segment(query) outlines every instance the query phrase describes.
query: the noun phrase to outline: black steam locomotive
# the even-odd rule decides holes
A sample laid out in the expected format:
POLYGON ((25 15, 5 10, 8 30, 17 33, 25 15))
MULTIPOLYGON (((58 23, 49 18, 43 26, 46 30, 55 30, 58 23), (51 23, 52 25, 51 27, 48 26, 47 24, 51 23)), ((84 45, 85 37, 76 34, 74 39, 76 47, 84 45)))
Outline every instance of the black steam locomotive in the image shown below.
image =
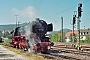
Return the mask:
POLYGON ((46 33, 50 31, 53 31, 53 26, 51 22, 51 24, 47 24, 44 20, 39 20, 41 19, 37 18, 36 21, 32 21, 30 24, 30 22, 27 24, 21 27, 17 27, 14 32, 14 38, 10 44, 10 46, 14 46, 13 47, 22 49, 27 50, 31 53, 38 52, 47 52, 48 51, 48 47, 51 46, 55 45, 54 44, 53 42, 50 42, 50 38, 48 37, 46 37, 46 33))

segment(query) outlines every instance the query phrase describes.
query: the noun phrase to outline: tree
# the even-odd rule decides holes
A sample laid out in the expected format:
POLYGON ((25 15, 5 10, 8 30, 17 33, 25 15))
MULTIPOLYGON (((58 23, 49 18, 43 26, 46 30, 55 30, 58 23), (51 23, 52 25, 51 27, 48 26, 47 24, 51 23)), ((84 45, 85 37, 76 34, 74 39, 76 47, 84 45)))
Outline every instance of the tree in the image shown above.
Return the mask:
MULTIPOLYGON (((74 42, 78 41, 77 40, 76 36, 77 38, 77 36, 74 32, 74 42)), ((73 38, 72 40, 72 32, 69 37, 70 38, 70 42, 72 42, 73 38)))
POLYGON ((54 35, 53 33, 50 37, 51 41, 54 42, 58 42, 58 36, 56 32, 54 35))
MULTIPOLYGON (((63 32, 57 32, 59 33, 52 34, 50 37, 51 41, 56 42, 60 42, 61 41, 62 33, 63 32)), ((65 38, 65 33, 63 33, 63 42, 65 42, 66 36, 65 38)))
MULTIPOLYGON (((57 35, 58 33, 58 41, 61 41, 62 36, 62 32, 58 32, 57 35)), ((66 37, 64 32, 63 34, 63 39, 64 41, 62 42, 65 42, 66 37)))
POLYGON ((70 42, 72 42, 72 34, 70 34, 69 39, 70 37, 70 42))
POLYGON ((86 36, 86 39, 87 43, 90 43, 90 36, 86 36))

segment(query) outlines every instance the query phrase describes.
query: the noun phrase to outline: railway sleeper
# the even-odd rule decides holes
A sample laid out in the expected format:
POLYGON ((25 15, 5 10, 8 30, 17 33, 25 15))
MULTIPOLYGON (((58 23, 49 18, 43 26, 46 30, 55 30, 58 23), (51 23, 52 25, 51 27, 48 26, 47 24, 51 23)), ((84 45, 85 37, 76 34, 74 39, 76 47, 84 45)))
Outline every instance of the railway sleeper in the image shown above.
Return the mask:
POLYGON ((58 58, 58 57, 45 54, 41 54, 41 56, 43 56, 45 58, 51 59, 60 60, 60 58, 58 58))
POLYGON ((61 56, 61 58, 73 60, 73 59, 76 60, 82 60, 80 59, 68 56, 56 54, 49 54, 55 56, 56 56, 60 58, 61 56))
POLYGON ((82 51, 90 51, 90 48, 81 48, 82 51))

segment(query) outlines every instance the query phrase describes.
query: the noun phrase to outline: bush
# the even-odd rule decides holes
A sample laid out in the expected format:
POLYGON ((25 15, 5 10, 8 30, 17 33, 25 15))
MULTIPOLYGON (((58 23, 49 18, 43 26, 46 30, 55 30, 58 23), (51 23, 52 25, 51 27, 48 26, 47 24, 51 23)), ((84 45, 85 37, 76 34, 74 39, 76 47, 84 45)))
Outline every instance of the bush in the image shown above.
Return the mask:
POLYGON ((6 47, 7 45, 8 47, 9 43, 8 39, 4 39, 3 45, 4 44, 6 47))
POLYGON ((58 42, 58 39, 57 34, 52 34, 50 37, 51 41, 54 42, 58 42))
POLYGON ((90 43, 90 40, 80 40, 80 43, 90 43))

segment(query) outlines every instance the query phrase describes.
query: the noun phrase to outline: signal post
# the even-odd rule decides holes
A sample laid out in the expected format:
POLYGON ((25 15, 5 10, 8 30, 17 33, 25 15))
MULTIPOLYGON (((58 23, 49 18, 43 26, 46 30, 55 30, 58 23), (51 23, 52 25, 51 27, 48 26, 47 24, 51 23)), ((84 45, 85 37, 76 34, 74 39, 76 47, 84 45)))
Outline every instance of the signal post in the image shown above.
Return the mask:
POLYGON ((80 50, 80 25, 81 19, 80 21, 81 16, 82 8, 81 10, 82 4, 80 2, 78 5, 78 15, 77 20, 77 24, 78 36, 77 45, 77 49, 80 50))
POLYGON ((72 33, 72 44, 73 42, 72 47, 74 47, 75 43, 74 45, 75 41, 75 39, 74 28, 76 21, 76 16, 75 12, 77 11, 74 11, 73 19, 72 28, 73 26, 72 33))

